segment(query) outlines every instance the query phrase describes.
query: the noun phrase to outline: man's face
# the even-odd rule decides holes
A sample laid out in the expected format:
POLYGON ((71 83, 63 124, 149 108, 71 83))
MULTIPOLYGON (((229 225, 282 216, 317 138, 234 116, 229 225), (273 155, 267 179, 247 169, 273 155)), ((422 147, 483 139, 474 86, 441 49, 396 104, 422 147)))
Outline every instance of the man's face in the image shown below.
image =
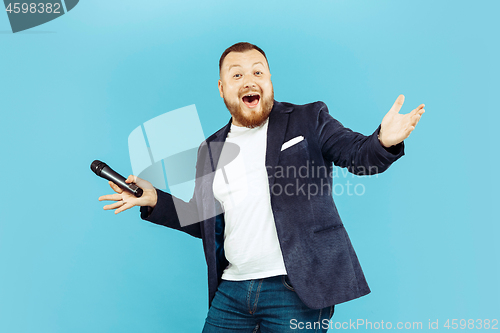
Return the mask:
POLYGON ((225 58, 222 65, 220 75, 220 79, 218 83, 220 94, 232 116, 234 125, 253 128, 260 126, 268 117, 274 104, 274 95, 269 68, 265 57, 258 50, 252 50, 244 52, 230 52, 225 58))

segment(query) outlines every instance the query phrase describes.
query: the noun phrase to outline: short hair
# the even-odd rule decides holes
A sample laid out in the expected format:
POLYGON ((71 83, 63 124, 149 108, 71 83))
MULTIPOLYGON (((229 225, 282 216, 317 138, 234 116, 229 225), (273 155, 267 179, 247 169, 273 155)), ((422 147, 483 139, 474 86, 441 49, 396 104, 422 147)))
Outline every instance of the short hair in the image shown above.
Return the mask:
POLYGON ((225 58, 230 52, 244 52, 252 50, 256 50, 260 52, 265 58, 269 68, 269 64, 265 53, 262 49, 255 45, 247 42, 240 42, 231 46, 224 51, 220 58, 219 63, 219 72, 221 71, 222 65, 225 58))

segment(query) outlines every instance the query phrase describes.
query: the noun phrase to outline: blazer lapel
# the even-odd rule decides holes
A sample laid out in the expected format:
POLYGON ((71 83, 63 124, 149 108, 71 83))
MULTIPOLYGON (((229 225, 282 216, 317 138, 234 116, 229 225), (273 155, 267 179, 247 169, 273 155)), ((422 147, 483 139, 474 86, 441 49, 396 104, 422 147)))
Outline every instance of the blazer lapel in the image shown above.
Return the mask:
POLYGON ((207 260, 209 267, 209 285, 211 275, 212 279, 213 288, 216 288, 223 270, 227 264, 225 260, 223 244, 224 240, 224 235, 225 223, 224 218, 219 215, 223 212, 221 206, 214 196, 213 191, 213 183, 218 162, 220 158, 221 152, 231 125, 232 118, 228 124, 215 134, 209 137, 206 141, 208 148, 208 158, 206 158, 203 169, 206 176, 202 183, 202 192, 203 199, 201 200, 202 206, 201 208, 204 214, 204 221, 203 226, 205 235, 204 240, 210 254, 208 255, 207 260))
POLYGON ((210 159, 211 165, 211 172, 215 172, 217 167, 217 166, 221 153, 225 140, 226 142, 227 135, 230 129, 231 125, 232 117, 227 125, 221 129, 222 130, 217 133, 213 136, 208 138, 206 142, 209 148, 210 159))
MULTIPOLYGON (((283 145, 289 118, 289 113, 293 111, 293 107, 286 106, 279 102, 274 101, 273 107, 269 117, 267 136, 266 158, 265 160, 269 183, 270 191, 275 180, 274 175, 274 170, 278 162, 282 143, 283 145)), ((212 189, 215 172, 220 158, 221 152, 231 125, 232 117, 226 126, 222 128, 219 132, 210 137, 206 140, 208 147, 209 158, 205 162, 203 175, 210 175, 203 180, 204 196, 210 195, 211 199, 215 200, 212 189)), ((212 217, 214 213, 210 207, 210 212, 206 212, 212 217)))
POLYGON ((278 162, 282 144, 283 144, 287 127, 290 112, 293 111, 293 107, 287 107, 280 102, 274 101, 274 105, 269 117, 269 121, 267 133, 266 163, 266 167, 268 174, 270 193, 272 193, 271 188, 275 181, 274 170, 278 162))
POLYGON ((200 191, 198 193, 201 197, 199 201, 199 210, 202 214, 201 218, 207 223, 205 226, 205 230, 208 235, 208 240, 213 238, 215 230, 215 217, 222 212, 220 205, 218 205, 214 197, 212 188, 216 169, 221 153, 225 141, 230 128, 231 119, 228 124, 219 131, 206 139, 207 148, 205 153, 204 162, 202 166, 203 170, 200 175, 202 178, 200 191), (207 203, 214 203, 212 205, 207 203))

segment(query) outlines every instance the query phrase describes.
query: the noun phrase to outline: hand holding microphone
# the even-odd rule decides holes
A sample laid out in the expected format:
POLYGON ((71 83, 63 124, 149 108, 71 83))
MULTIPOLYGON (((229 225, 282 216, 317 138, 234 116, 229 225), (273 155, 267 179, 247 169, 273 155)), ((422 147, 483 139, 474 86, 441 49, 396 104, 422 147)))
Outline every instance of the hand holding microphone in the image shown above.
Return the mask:
POLYGON ((104 210, 110 210, 115 209, 115 215, 134 206, 148 206, 153 208, 156 206, 157 198, 156 188, 149 182, 133 175, 131 175, 126 179, 114 171, 101 161, 96 160, 92 163, 91 168, 97 175, 108 180, 111 187, 116 193, 99 197, 99 201, 103 201, 108 200, 117 202, 104 206, 104 210))

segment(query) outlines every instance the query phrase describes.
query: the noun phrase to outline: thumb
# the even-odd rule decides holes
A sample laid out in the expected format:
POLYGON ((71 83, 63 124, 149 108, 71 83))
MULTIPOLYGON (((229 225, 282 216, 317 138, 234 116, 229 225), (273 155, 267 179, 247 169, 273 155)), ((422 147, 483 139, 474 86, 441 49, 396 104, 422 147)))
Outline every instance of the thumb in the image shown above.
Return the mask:
POLYGON ((134 183, 141 188, 145 190, 147 189, 150 190, 154 189, 154 187, 151 183, 146 180, 145 180, 133 175, 131 175, 126 179, 126 183, 130 183, 132 182, 134 183))
POLYGON ((401 94, 402 95, 399 95, 395 102, 389 111, 389 113, 393 113, 394 114, 399 112, 404 102, 405 98, 405 96, 401 94))
POLYGON ((127 179, 124 181, 127 183, 132 183, 130 182, 137 183, 137 177, 133 175, 129 175, 127 179))

